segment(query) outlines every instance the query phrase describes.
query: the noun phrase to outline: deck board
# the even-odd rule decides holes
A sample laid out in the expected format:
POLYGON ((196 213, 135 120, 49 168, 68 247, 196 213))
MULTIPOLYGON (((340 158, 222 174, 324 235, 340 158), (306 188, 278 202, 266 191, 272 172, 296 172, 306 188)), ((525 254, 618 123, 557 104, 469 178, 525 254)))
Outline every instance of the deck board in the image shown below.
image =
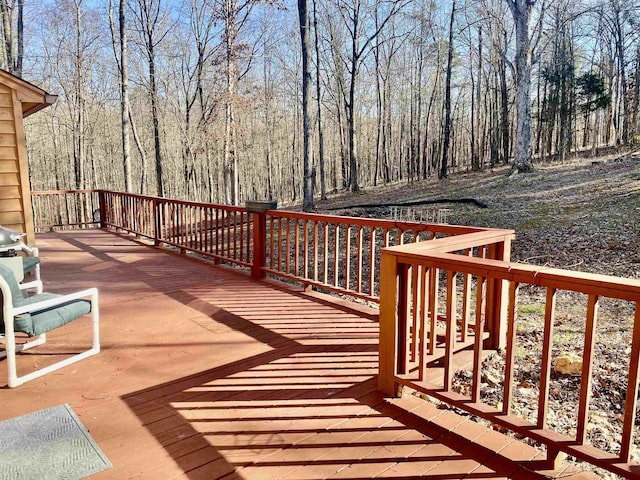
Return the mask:
MULTIPOLYGON (((446 418, 454 432, 430 425, 403 409, 388 403, 376 387, 378 328, 372 315, 340 306, 273 283, 252 281, 246 274, 147 246, 122 236, 99 230, 49 233, 38 237, 46 290, 64 293, 95 285, 100 289, 102 353, 15 389, 0 389, 0 420, 68 402, 113 464, 112 468, 96 475, 94 479, 307 479, 430 478, 475 478, 514 478, 518 478, 518 466, 454 433, 465 418, 446 418)), ((77 322, 52 333, 46 345, 20 355, 18 367, 23 372, 89 344, 89 321, 77 322)), ((0 361, 0 385, 6 385, 5 361, 0 361)), ((474 434, 484 439, 482 428, 474 434)))

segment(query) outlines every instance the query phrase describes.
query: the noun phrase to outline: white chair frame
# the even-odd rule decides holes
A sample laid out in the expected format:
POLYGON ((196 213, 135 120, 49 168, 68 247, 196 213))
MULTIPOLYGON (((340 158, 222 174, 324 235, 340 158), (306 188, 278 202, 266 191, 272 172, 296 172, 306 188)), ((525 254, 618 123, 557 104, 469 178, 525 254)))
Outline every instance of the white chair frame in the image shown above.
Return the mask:
MULTIPOLYGON (((16 249, 24 252, 27 256, 31 257, 35 257, 39 256, 39 251, 38 247, 33 247, 21 242, 20 244, 16 249)), ((38 263, 33 271, 35 281, 41 281, 40 270, 40 263, 38 263)))
MULTIPOLYGON (((100 352, 99 333, 99 317, 98 294, 97 287, 43 301, 19 307, 13 307, 10 285, 0 276, 0 290, 3 296, 3 310, 5 329, 4 338, 6 351, 0 353, 0 358, 7 357, 8 375, 8 387, 13 388, 86 358, 100 352), (26 313, 35 312, 60 305, 70 301, 84 298, 91 301, 92 336, 92 347, 88 350, 82 352, 43 368, 22 376, 17 376, 16 353, 44 344, 46 340, 46 333, 39 336, 35 339, 16 346, 14 326, 15 316, 26 313)), ((35 289, 37 293, 42 293, 42 283, 39 279, 31 282, 19 284, 20 290, 35 289)))

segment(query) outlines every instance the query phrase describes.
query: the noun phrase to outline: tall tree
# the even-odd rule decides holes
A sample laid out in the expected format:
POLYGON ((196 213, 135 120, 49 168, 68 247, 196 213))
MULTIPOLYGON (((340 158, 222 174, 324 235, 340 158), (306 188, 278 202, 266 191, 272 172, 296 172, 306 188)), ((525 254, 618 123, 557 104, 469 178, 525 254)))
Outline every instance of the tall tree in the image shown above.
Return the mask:
POLYGON ((446 178, 448 165, 451 130, 451 81, 452 73, 453 51, 453 45, 454 35, 453 31, 456 11, 456 1, 453 0, 450 18, 449 31, 449 39, 447 59, 447 65, 445 81, 445 101, 444 105, 445 113, 443 133, 443 144, 441 166, 439 173, 439 178, 446 178))
POLYGON ((149 95, 151 106, 153 129, 153 139, 155 156, 156 190, 157 195, 162 197, 165 193, 165 186, 163 180, 163 167, 160 132, 159 98, 156 74, 157 66, 156 50, 158 46, 166 36, 169 31, 163 25, 166 19, 167 9, 162 0, 134 0, 132 9, 136 25, 147 62, 149 81, 149 95))
POLYGON ((2 18, 1 30, 2 34, 2 55, 4 62, 4 68, 10 72, 18 76, 22 76, 24 51, 24 0, 0 0, 0 14, 2 18))
POLYGON ((308 6, 308 0, 297 0, 298 8, 300 35, 302 56, 302 102, 303 124, 303 211, 314 211, 314 184, 311 165, 312 159, 311 128, 311 77, 310 58, 312 55, 310 37, 310 26, 308 6))
POLYGON ((394 0, 390 1, 378 0, 372 4, 368 4, 363 0, 351 0, 349 1, 341 1, 338 6, 340 17, 348 33, 349 51, 341 60, 347 67, 348 73, 348 91, 343 91, 346 114, 349 163, 349 188, 352 192, 356 192, 360 189, 358 177, 358 159, 355 139, 356 87, 359 71, 363 63, 371 49, 372 43, 381 33, 386 26, 408 2, 404 0, 394 0), (372 31, 367 31, 367 27, 371 24, 370 16, 384 10, 372 31))
POLYGON ((533 165, 531 152, 532 134, 532 120, 530 90, 531 84, 531 54, 529 28, 532 8, 537 0, 506 0, 513 16, 516 33, 516 51, 515 56, 516 78, 516 100, 515 98, 517 116, 516 121, 516 142, 513 169, 520 173, 533 171, 533 165))
POLYGON ((115 33, 115 27, 112 15, 113 7, 113 0, 109 0, 109 16, 113 49, 119 73, 121 104, 121 122, 123 165, 125 191, 131 193, 132 189, 131 157, 130 152, 130 136, 131 124, 130 119, 128 61, 128 45, 126 25, 126 18, 127 0, 119 0, 118 13, 118 34, 115 33))

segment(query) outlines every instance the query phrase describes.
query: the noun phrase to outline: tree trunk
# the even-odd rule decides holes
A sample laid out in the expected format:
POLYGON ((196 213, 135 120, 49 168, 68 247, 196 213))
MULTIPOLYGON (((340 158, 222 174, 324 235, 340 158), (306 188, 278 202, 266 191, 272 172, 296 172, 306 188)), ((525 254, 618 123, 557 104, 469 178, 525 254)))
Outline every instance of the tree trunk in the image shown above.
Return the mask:
POLYGON ((316 88, 317 110, 318 140, 318 146, 320 178, 321 200, 327 200, 325 164, 324 143, 324 135, 322 119, 321 94, 320 60, 319 38, 316 5, 316 0, 313 0, 314 39, 316 60, 316 88))
POLYGON ((132 181, 130 151, 130 130, 129 113, 130 109, 129 102, 128 77, 128 58, 126 28, 126 12, 127 4, 126 0, 120 0, 119 5, 119 21, 120 53, 121 106, 122 147, 123 155, 123 164, 125 187, 125 191, 128 193, 132 192, 132 181))
POLYGON ((531 9, 536 0, 507 0, 514 19, 516 30, 516 54, 515 58, 516 72, 516 109, 517 113, 516 136, 515 155, 513 169, 521 173, 534 171, 531 154, 531 141, 532 137, 530 89, 531 79, 531 57, 529 31, 531 9))
POLYGON ((311 164, 312 158, 311 127, 311 71, 310 67, 311 47, 309 35, 310 23, 309 23, 308 0, 297 0, 302 54, 302 104, 303 126, 303 210, 307 212, 315 209, 314 202, 314 187, 311 164))
POLYGON ((447 65, 445 81, 445 100, 444 105, 445 111, 445 115, 443 131, 443 140, 442 159, 440 167, 439 178, 443 179, 447 177, 448 160, 451 131, 451 80, 452 72, 453 50, 453 39, 454 35, 453 31, 456 9, 456 1, 454 0, 452 4, 450 19, 449 43, 448 48, 447 65))

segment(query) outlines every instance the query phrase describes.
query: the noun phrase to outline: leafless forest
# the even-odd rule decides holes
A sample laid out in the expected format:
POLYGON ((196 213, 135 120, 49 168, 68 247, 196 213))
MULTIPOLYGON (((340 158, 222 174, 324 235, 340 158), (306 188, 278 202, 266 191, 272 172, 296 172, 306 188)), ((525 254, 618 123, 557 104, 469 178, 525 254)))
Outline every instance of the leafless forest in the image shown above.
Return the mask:
POLYGON ((630 145, 639 138, 640 68, 639 2, 618 0, 452 0, 434 3, 423 0, 302 0, 298 3, 250 0, 0 0, 2 20, 1 66, 59 96, 55 105, 29 118, 27 130, 33 189, 106 188, 195 200, 235 203, 251 198, 302 201, 304 170, 318 199, 332 192, 400 181, 404 182, 513 162, 518 148, 518 98, 524 99, 523 111, 530 116, 530 157, 536 162, 561 161, 577 149, 595 154, 600 147, 630 145), (309 162, 304 169, 303 70, 299 3, 307 5, 308 97, 309 162), (529 93, 516 87, 525 67, 530 68, 529 93))

